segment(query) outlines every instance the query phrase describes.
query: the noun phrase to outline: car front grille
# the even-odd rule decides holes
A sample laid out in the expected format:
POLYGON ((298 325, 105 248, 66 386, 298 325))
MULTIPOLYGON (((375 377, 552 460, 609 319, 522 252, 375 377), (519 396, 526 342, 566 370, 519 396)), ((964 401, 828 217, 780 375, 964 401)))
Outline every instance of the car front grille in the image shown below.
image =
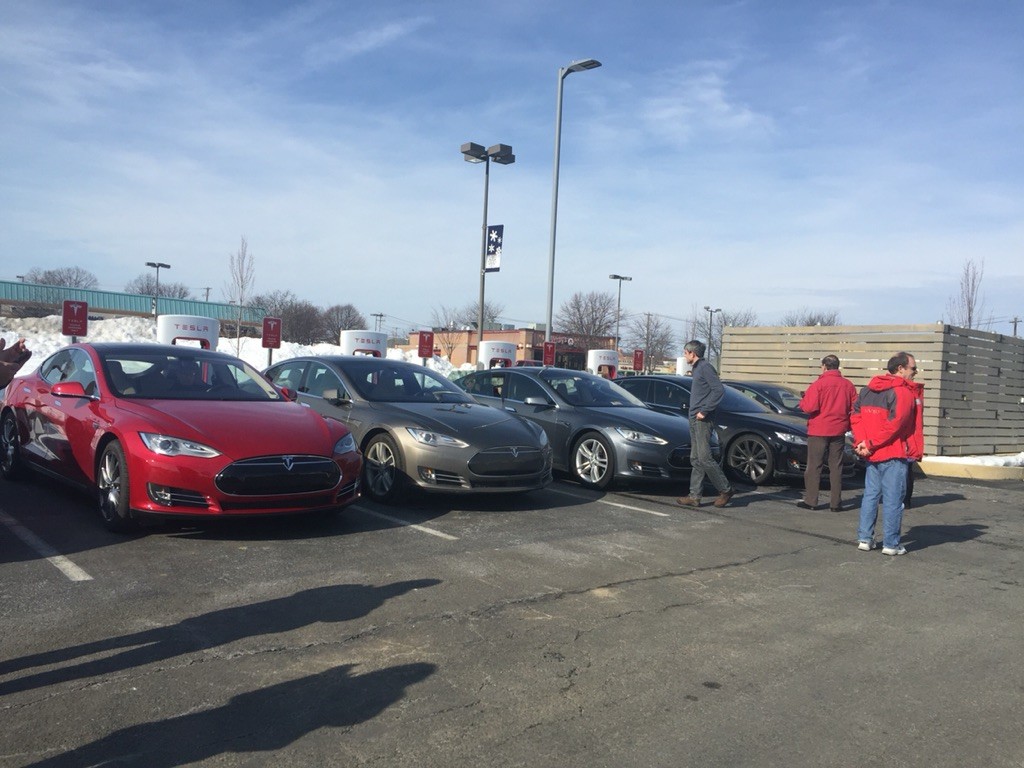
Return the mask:
POLYGON ((691 447, 687 445, 675 447, 669 456, 668 462, 671 467, 675 469, 684 469, 690 467, 690 461, 691 447))
POLYGON ((285 455, 262 457, 235 462, 223 469, 215 478, 215 484, 222 493, 238 496, 286 495, 315 493, 334 489, 342 479, 340 469, 334 461, 326 457, 285 455))
POLYGON ((481 451, 469 460, 469 469, 475 475, 482 478, 492 478, 528 476, 543 472, 550 462, 549 452, 532 447, 514 446, 505 446, 481 451))

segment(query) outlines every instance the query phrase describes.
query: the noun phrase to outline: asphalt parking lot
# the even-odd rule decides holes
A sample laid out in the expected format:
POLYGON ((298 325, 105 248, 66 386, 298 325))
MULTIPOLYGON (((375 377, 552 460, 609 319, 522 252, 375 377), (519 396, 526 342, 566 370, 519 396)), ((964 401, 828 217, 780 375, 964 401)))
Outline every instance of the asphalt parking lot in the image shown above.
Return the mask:
POLYGON ((0 766, 862 766, 1024 766, 1021 708, 1023 488, 1020 482, 974 483, 926 478, 917 482, 914 506, 903 519, 908 556, 892 558, 855 549, 856 512, 800 511, 795 484, 740 494, 728 509, 685 510, 671 503, 681 489, 654 484, 600 494, 566 482, 516 498, 419 498, 398 508, 361 503, 334 520, 233 522, 199 527, 172 526, 127 539, 102 531, 82 497, 40 481, 0 487, 0 766))

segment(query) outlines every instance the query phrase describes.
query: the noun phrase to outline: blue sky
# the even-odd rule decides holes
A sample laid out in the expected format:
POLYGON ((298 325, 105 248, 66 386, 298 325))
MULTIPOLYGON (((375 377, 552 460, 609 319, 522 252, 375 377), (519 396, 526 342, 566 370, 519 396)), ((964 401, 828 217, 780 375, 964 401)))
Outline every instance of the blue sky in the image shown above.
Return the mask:
POLYGON ((353 303, 366 317, 383 312, 388 328, 427 327, 437 307, 471 304, 478 295, 484 168, 462 162, 461 143, 512 144, 517 162, 490 168, 490 223, 506 226, 502 271, 487 278, 487 298, 504 306, 504 321, 520 324, 545 320, 557 69, 576 59, 596 57, 604 66, 565 79, 554 309, 576 291, 616 291, 610 272, 633 276, 622 292, 623 311, 687 319, 707 304, 733 311, 752 310, 764 325, 802 308, 836 311, 847 324, 931 323, 944 318, 966 260, 983 261, 985 307, 994 331, 1009 333, 1024 309, 1024 6, 1015 0, 871 2, 572 2, 521 0, 514 2, 65 2, 0 0, 0 279, 32 269, 80 265, 117 291, 155 259, 173 265, 161 277, 222 299, 228 280, 228 260, 244 235, 255 258, 257 292, 285 289, 318 305, 353 303))

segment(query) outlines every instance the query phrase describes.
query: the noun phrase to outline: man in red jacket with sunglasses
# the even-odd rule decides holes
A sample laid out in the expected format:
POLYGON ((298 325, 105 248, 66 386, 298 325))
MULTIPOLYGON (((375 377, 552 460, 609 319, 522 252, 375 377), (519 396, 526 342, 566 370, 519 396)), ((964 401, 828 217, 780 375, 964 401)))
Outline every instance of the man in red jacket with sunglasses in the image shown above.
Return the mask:
POLYGON ((900 542, 900 535, 909 461, 921 457, 923 447, 922 419, 918 417, 923 404, 919 400, 921 388, 912 380, 917 371, 915 357, 902 351, 888 360, 887 373, 873 377, 857 398, 851 417, 856 452, 868 460, 858 533, 858 549, 868 551, 875 547, 874 532, 880 498, 882 505, 883 529, 882 553, 888 555, 902 555, 907 552, 900 542))

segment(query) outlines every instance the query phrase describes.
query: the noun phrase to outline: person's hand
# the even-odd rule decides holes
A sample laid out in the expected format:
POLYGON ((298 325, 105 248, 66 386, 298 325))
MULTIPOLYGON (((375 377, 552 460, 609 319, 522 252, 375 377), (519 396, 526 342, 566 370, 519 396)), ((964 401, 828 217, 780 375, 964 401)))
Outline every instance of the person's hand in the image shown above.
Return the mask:
POLYGON ((14 377, 22 366, 32 355, 31 351, 27 349, 25 338, 19 339, 12 347, 7 347, 6 339, 0 338, 0 388, 5 387, 14 377))
POLYGON ((696 419, 703 421, 705 417, 703 412, 698 412, 696 415, 696 419))

